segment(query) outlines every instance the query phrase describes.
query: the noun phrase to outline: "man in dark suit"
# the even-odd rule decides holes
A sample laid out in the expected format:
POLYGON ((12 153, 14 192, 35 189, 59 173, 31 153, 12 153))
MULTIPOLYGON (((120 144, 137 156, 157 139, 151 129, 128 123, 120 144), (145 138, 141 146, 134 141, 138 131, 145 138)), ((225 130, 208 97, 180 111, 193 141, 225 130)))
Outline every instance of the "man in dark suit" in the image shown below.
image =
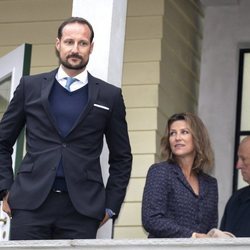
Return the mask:
MULTIPOLYGON (((226 205, 223 217, 221 223, 220 230, 227 231, 233 234, 237 237, 250 237, 250 186, 248 185, 240 189, 235 192, 230 198, 226 205)), ((238 160, 236 166, 236 168, 240 170, 244 181, 250 184, 250 136, 246 136, 241 142, 239 146, 238 153, 238 160)))
POLYGON ((90 23, 83 18, 73 17, 62 23, 58 30, 58 36, 56 42, 56 50, 60 63, 60 67, 54 71, 33 76, 23 76, 0 123, 0 189, 3 202, 3 210, 12 217, 11 224, 10 238, 14 240, 49 239, 86 239, 95 238, 98 227, 103 224, 111 217, 116 218, 119 213, 121 205, 124 199, 131 171, 132 158, 125 116, 125 108, 120 88, 114 86, 94 77, 85 69, 93 48, 94 31, 90 23), (20 132, 26 126, 26 148, 27 152, 14 178, 12 168, 11 156, 14 144, 20 132), (102 151, 104 135, 109 149, 109 176, 106 187, 104 186, 100 163, 100 155, 102 151))

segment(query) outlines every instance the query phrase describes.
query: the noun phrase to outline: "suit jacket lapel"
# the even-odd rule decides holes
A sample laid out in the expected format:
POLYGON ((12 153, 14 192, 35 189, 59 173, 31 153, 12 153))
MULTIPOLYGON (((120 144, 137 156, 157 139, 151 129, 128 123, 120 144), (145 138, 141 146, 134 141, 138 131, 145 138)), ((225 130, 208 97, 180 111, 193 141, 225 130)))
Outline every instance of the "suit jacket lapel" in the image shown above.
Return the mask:
POLYGON ((88 101, 85 108, 84 108, 76 121, 71 129, 68 134, 69 135, 72 130, 81 122, 85 119, 87 115, 93 107, 98 95, 99 89, 99 85, 97 80, 92 75, 88 73, 88 101))
POLYGON ((41 80, 42 80, 41 95, 41 102, 48 117, 50 121, 56 129, 60 135, 60 131, 53 116, 50 111, 49 96, 50 93, 55 80, 55 76, 58 70, 59 69, 57 69, 53 71, 44 76, 41 80))
POLYGON ((202 172, 198 177, 199 181, 199 192, 201 197, 205 197, 208 191, 209 186, 207 180, 202 172))
MULTIPOLYGON (((60 131, 54 118, 50 111, 49 96, 50 93, 55 80, 55 76, 58 70, 59 69, 57 69, 53 71, 44 76, 41 80, 42 80, 41 97, 41 101, 46 113, 47 113, 49 119, 60 135, 60 131)), ((85 119, 90 110, 92 109, 95 102, 97 98, 99 90, 99 85, 97 80, 92 75, 88 73, 88 101, 86 106, 83 110, 74 124, 68 134, 69 135, 74 128, 81 122, 85 119)))
POLYGON ((182 172, 181 168, 177 165, 176 164, 175 172, 177 176, 177 177, 180 181, 187 189, 193 193, 194 193, 191 187, 187 181, 183 173, 182 172))
MULTIPOLYGON (((208 191, 209 186, 206 178, 203 173, 200 173, 199 175, 198 173, 199 190, 199 197, 205 197, 208 191)), ((175 173, 182 184, 195 195, 196 195, 193 190, 192 188, 186 179, 181 169, 177 164, 174 169, 175 173)))
MULTIPOLYGON (((176 166, 175 171, 177 175, 177 177, 180 181, 193 195, 197 196, 194 192, 191 186, 186 179, 183 173, 182 172, 181 168, 177 165, 176 166)), ((205 182, 201 180, 199 175, 198 174, 199 190, 199 195, 200 197, 201 193, 205 192, 206 186, 206 185, 202 184, 205 182)))

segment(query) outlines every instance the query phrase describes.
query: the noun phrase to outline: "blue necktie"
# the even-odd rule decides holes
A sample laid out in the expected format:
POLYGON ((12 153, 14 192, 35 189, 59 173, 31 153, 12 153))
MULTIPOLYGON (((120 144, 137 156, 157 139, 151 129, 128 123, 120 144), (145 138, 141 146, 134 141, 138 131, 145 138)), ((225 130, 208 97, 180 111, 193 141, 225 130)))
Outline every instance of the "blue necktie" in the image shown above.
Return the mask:
POLYGON ((75 78, 70 77, 66 77, 67 82, 66 83, 65 88, 70 92, 71 91, 70 88, 71 84, 76 81, 78 80, 75 78))

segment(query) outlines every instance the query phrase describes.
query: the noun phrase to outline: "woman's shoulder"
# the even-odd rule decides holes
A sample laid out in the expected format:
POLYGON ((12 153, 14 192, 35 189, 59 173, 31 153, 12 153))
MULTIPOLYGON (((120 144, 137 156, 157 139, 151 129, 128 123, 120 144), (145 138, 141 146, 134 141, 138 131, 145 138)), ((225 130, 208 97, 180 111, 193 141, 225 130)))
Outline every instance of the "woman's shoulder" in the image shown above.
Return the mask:
POLYGON ((215 183, 217 186, 217 179, 214 177, 206 173, 203 172, 200 174, 203 180, 210 183, 215 183))
POLYGON ((160 189, 164 188, 172 182, 174 176, 174 172, 172 169, 172 165, 166 162, 159 162, 161 163, 156 163, 150 166, 150 167, 147 174, 146 180, 146 184, 147 188, 154 190, 158 189, 160 185, 161 188, 160 189))
POLYGON ((174 164, 166 162, 165 160, 164 162, 154 163, 154 164, 150 166, 149 171, 151 173, 166 173, 164 174, 168 173, 171 173, 174 169, 176 166, 174 164))

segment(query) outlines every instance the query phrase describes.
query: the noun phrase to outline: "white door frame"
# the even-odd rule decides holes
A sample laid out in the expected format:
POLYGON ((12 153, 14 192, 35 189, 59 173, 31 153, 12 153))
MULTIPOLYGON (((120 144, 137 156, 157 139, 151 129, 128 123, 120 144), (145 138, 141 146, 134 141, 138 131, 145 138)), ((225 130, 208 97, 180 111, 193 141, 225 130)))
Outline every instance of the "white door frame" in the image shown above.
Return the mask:
MULTIPOLYGON (((31 45, 27 44, 23 44, 9 53, 4 56, 0 58, 0 84, 6 79, 10 77, 11 81, 10 82, 10 90, 8 100, 10 101, 19 82, 21 77, 25 74, 29 74, 30 65, 31 51, 31 45)), ((9 219, 6 213, 4 213, 0 208, 0 240, 9 240, 9 230, 10 224, 9 219)), ((19 138, 15 145, 13 149, 12 160, 12 164, 14 172, 18 162, 22 157, 23 149, 23 138, 19 138)))

